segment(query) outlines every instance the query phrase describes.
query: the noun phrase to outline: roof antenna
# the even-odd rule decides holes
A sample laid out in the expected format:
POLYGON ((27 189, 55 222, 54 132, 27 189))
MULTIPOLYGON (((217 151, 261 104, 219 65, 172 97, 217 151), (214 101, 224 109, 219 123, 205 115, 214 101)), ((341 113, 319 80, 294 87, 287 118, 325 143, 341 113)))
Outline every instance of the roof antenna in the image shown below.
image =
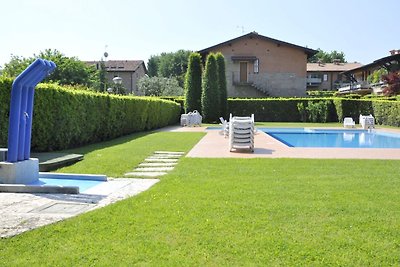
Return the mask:
POLYGON ((244 26, 238 26, 235 28, 240 29, 241 29, 242 34, 246 33, 245 32, 244 26))

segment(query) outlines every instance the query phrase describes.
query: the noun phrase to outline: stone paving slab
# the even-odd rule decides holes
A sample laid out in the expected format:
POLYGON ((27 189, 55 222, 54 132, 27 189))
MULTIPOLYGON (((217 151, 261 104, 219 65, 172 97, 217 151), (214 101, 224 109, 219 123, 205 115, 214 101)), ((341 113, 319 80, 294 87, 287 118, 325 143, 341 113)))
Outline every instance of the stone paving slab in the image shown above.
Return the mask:
POLYGON ((184 155, 184 152, 180 152, 164 151, 155 151, 154 154, 161 154, 176 155, 184 155))
POLYGON ((124 175, 127 177, 157 177, 162 176, 168 173, 166 172, 129 172, 124 175))
POLYGON ((108 183, 103 183, 88 190, 83 194, 39 194, 17 193, 0 193, 0 238, 10 237, 21 233, 30 230, 81 214, 88 211, 103 207, 110 204, 138 194, 148 189, 159 181, 158 179, 144 179, 122 178, 115 179, 109 178, 108 183))
POLYGON ((146 163, 142 163, 137 166, 141 167, 172 167, 176 165, 177 163, 160 162, 144 162, 146 163))
POLYGON ((137 167, 139 168, 135 168, 134 171, 139 172, 162 172, 171 171, 175 168, 173 167, 137 167))
POLYGON ((178 159, 183 156, 181 155, 171 155, 161 154, 159 155, 154 155, 147 158, 148 159, 178 159))
POLYGON ((178 162, 178 159, 170 159, 154 158, 146 158, 145 161, 148 162, 165 162, 174 163, 178 162))

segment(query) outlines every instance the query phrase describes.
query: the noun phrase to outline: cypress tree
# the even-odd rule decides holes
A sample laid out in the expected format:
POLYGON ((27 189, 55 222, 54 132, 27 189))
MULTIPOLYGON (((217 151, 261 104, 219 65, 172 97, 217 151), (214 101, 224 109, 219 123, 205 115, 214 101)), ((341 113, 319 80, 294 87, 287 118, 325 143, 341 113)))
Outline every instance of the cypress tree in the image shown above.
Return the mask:
POLYGON ((219 112, 219 97, 218 93, 217 72, 217 65, 215 55, 211 52, 207 57, 203 78, 202 85, 202 95, 201 99, 202 109, 202 113, 203 117, 206 122, 217 122, 220 115, 219 112))
POLYGON ((185 92, 185 105, 184 105, 186 113, 190 111, 197 110, 201 113, 202 112, 201 107, 202 82, 202 76, 201 78, 202 73, 201 60, 201 55, 198 53, 191 53, 188 60, 188 66, 187 71, 185 77, 185 82, 184 86, 185 92))
POLYGON ((218 86, 219 100, 220 116, 226 118, 228 112, 227 101, 227 86, 226 82, 225 63, 224 56, 220 52, 216 54, 217 68, 217 80, 218 86))

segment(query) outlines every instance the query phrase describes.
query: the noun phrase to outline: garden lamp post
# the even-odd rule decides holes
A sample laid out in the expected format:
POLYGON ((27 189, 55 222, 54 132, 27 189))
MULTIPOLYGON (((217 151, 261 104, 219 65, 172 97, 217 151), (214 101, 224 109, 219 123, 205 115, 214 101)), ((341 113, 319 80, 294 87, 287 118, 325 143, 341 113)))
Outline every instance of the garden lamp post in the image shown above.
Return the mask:
POLYGON ((113 78, 113 81, 115 85, 116 89, 116 92, 118 95, 119 91, 120 90, 118 90, 122 83, 122 78, 118 76, 117 76, 113 78))

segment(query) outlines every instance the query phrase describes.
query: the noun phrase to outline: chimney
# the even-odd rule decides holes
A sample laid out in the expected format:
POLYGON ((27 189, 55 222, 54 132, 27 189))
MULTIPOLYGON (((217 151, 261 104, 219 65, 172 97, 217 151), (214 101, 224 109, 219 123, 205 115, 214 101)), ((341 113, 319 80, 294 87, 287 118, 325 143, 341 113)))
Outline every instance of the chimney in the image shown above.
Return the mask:
POLYGON ((340 59, 334 59, 333 62, 335 65, 339 65, 340 63, 340 59))

